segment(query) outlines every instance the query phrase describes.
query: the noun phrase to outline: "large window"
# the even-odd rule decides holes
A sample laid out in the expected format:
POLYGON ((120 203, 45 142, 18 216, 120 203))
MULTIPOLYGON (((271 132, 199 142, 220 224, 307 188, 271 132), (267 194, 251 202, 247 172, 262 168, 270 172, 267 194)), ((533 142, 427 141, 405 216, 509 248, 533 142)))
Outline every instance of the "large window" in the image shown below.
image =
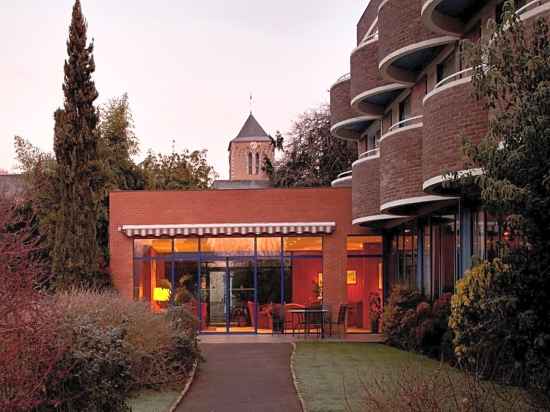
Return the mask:
MULTIPOLYGON (((148 301, 154 310, 164 310, 171 304, 186 306, 198 315, 202 332, 271 332, 274 327, 281 327, 273 320, 276 314, 322 302, 322 237, 226 237, 163 239, 134 239, 134 295, 136 299, 148 301)), ((293 325, 290 315, 286 317, 286 329, 297 328, 299 324, 293 325)))
POLYGON ((400 228, 392 234, 390 256, 390 284, 394 285, 398 284, 412 289, 416 288, 416 269, 418 250, 418 238, 416 225, 411 224, 400 228))

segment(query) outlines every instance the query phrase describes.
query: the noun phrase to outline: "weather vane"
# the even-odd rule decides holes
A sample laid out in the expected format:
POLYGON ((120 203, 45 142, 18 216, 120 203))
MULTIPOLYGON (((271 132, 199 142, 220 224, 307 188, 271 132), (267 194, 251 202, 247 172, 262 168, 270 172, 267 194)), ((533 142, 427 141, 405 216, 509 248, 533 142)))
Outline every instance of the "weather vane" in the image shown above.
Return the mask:
POLYGON ((253 112, 253 96, 251 91, 250 93, 250 114, 254 113, 253 112))

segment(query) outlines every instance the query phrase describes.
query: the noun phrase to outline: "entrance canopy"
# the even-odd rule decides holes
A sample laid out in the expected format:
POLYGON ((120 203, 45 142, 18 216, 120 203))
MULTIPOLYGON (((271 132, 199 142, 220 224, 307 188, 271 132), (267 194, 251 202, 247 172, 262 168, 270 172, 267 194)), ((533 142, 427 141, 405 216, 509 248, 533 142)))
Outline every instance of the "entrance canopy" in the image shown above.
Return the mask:
POLYGON ((164 225, 124 225, 119 228, 127 237, 152 237, 175 236, 200 236, 209 235, 213 236, 224 235, 267 235, 280 234, 284 235, 291 234, 331 234, 334 230, 336 226, 336 222, 314 222, 300 223, 295 222, 291 223, 247 223, 225 224, 186 224, 164 225))

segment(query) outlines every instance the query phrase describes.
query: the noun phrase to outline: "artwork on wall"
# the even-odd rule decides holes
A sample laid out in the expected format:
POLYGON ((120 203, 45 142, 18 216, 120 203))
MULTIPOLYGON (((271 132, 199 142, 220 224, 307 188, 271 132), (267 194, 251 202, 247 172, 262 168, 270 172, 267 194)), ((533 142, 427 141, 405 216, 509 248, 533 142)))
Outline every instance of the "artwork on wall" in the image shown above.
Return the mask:
POLYGON ((347 273, 347 285, 353 285, 357 284, 357 272, 354 270, 348 270, 347 273))

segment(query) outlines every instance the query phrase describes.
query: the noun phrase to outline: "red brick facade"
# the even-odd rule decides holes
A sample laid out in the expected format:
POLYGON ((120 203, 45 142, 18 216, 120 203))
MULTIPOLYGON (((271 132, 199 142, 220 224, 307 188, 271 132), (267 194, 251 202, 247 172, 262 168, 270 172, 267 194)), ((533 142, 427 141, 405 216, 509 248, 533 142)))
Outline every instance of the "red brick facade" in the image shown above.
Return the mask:
POLYGON ((357 44, 359 44, 363 39, 374 21, 377 17, 378 13, 378 8, 382 1, 383 0, 371 0, 368 5, 359 21, 357 25, 357 44))
POLYGON ((477 144, 487 134, 488 120, 488 113, 483 104, 475 99, 471 82, 460 81, 456 86, 450 84, 445 88, 429 96, 425 101, 422 153, 423 181, 443 174, 448 172, 464 170, 463 143, 465 139, 477 144))
POLYGON ((331 124, 334 125, 343 121, 357 117, 358 115, 352 108, 350 102, 351 102, 350 95, 350 79, 336 83, 331 89, 330 94, 331 120, 331 124))
MULTIPOLYGON (((359 95, 365 92, 392 83, 383 79, 378 67, 378 42, 374 41, 359 48, 353 52, 350 59, 351 67, 351 98, 352 100, 359 95)), ((358 107, 361 111, 366 112, 372 111, 371 107, 360 105, 358 107)), ((384 108, 375 107, 379 111, 384 108)))
POLYGON ((380 144, 380 160, 381 164, 380 169, 380 199, 381 205, 398 200, 424 195, 422 191, 422 127, 413 127, 415 128, 399 130, 383 138, 380 144))
POLYGON ((336 222, 336 229, 332 234, 324 236, 323 249, 323 265, 326 302, 335 306, 346 301, 346 240, 348 235, 367 233, 367 230, 352 226, 351 209, 351 193, 349 188, 325 188, 321 189, 278 189, 165 192, 113 192, 110 196, 110 235, 111 269, 114 285, 124 297, 133 297, 133 241, 118 229, 123 225, 211 224, 240 223, 336 222))
POLYGON ((429 31, 423 24, 421 20, 421 0, 388 0, 379 11, 379 61, 381 61, 393 52, 410 45, 438 37, 438 35, 429 31))
POLYGON ((354 220, 357 219, 378 215, 380 208, 380 160, 377 156, 356 163, 353 167, 352 192, 352 216, 354 220))

